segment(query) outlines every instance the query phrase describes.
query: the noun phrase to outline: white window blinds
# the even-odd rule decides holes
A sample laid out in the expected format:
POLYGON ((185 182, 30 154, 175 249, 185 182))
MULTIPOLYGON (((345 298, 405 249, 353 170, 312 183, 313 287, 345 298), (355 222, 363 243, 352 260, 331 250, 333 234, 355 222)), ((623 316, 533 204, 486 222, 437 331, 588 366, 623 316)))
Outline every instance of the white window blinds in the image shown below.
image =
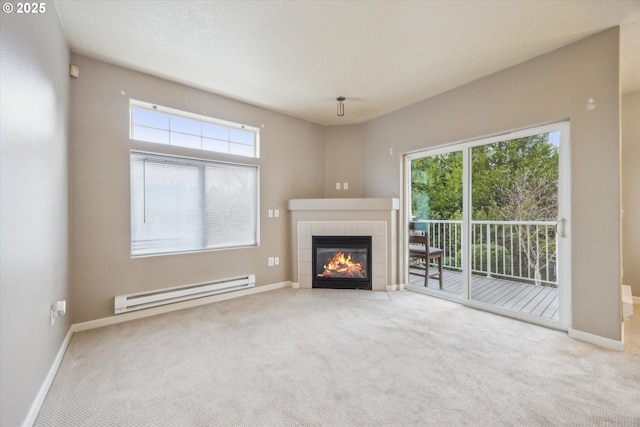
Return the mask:
POLYGON ((256 246, 258 242, 258 183, 259 175, 257 166, 235 164, 131 151, 131 256, 139 256, 249 246, 256 246))

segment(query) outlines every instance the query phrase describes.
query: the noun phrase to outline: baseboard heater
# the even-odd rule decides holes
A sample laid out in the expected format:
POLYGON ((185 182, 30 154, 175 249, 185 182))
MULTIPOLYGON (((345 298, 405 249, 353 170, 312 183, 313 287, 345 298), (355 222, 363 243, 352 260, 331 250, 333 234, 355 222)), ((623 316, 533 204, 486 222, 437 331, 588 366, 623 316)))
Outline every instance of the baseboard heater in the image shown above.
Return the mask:
POLYGON ((115 313, 116 314, 153 307, 196 298, 253 287, 255 286, 255 275, 251 274, 246 276, 219 280, 209 282, 162 289, 139 293, 116 296, 114 301, 115 313))

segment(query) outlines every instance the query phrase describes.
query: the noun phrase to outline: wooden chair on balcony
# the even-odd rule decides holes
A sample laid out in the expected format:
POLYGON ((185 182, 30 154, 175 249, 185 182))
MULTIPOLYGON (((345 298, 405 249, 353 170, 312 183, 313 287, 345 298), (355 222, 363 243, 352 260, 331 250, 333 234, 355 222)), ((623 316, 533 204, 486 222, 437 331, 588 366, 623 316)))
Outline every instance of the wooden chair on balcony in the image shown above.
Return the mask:
POLYGON ((439 281, 439 288, 442 289, 443 285, 443 249, 432 247, 431 248, 427 223, 417 222, 410 222, 409 239, 409 258, 424 260, 425 268, 425 279, 424 286, 427 287, 429 278, 437 278, 439 281), (429 274, 429 267, 431 260, 436 260, 438 267, 438 272, 429 274))

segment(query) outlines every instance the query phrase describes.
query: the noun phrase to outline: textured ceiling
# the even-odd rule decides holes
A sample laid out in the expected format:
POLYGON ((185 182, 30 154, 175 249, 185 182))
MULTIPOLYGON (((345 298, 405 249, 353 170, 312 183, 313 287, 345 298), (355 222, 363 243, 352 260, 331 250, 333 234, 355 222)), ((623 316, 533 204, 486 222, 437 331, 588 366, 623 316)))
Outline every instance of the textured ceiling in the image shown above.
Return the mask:
POLYGON ((165 78, 324 125, 359 123, 446 91, 617 25, 621 26, 621 76, 623 93, 640 90, 640 0, 623 1, 376 1, 75 1, 55 0, 56 6, 71 49, 80 54, 165 78), (344 117, 336 117, 336 96, 346 96, 344 117))

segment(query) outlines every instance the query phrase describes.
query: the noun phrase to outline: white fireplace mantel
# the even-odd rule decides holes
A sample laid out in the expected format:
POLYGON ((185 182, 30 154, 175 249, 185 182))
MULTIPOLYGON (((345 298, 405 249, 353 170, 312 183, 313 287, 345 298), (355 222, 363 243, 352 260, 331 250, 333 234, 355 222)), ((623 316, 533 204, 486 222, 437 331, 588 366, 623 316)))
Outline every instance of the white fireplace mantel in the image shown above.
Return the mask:
POLYGON ((395 198, 335 198, 331 199, 293 199, 288 201, 288 209, 291 211, 397 211, 399 208, 399 199, 395 198))
POLYGON ((398 256, 397 231, 399 200, 395 198, 342 198, 340 199, 297 199, 289 200, 288 205, 291 221, 291 227, 292 269, 291 276, 295 286, 302 288, 311 288, 311 236, 326 235, 370 235, 372 239, 372 290, 393 290, 398 288, 397 266, 398 256))

